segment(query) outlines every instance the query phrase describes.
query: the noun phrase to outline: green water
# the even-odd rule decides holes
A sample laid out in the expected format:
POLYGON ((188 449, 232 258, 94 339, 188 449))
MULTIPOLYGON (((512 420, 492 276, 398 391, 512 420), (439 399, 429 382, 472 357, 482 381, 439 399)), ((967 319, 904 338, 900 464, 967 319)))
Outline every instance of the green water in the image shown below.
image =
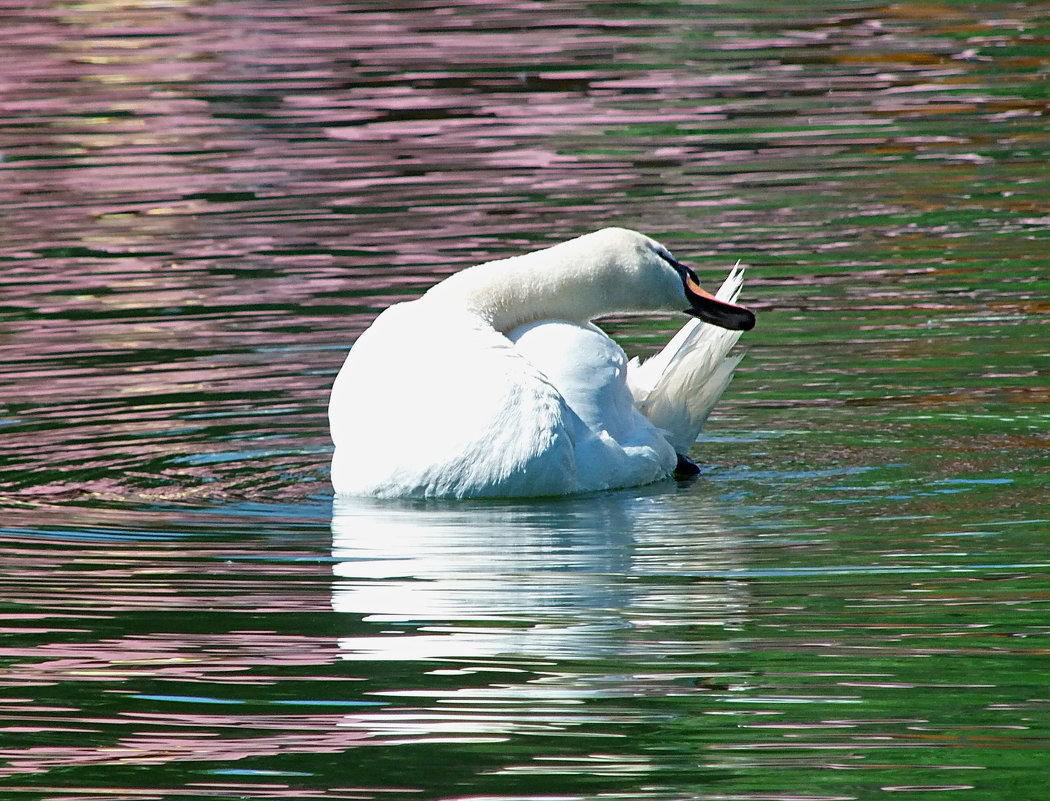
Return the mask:
MULTIPOLYGON (((0 797, 16 799, 709 799, 713 801, 1042 798, 1050 749, 1050 362, 1046 324, 1050 291, 1050 135, 1046 129, 1050 6, 1039 4, 687 3, 294 4, 240 0, 215 4, 39 3, 7 8, 0 39, 10 57, 0 72, 0 457, 0 797), (692 454, 704 469, 699 479, 593 496, 522 503, 334 504, 328 484, 327 391, 348 347, 379 310, 465 266, 568 238, 608 223, 635 227, 660 239, 713 286, 738 258, 750 266, 742 299, 760 315, 735 379, 692 454)), ((681 321, 619 318, 603 322, 632 355, 653 352, 681 321)))

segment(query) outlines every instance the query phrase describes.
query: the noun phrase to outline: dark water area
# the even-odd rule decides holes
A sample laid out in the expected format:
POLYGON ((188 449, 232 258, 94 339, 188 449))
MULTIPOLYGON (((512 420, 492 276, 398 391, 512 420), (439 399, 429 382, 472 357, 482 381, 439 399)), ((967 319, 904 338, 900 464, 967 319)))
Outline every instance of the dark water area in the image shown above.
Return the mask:
MULTIPOLYGON (((1050 5, 1043 3, 428 3, 128 2, 0 3, 0 587, 0 797, 16 799, 740 799, 1041 799, 1050 751, 1050 328, 1050 5), (558 242, 607 224, 634 227, 661 240, 713 287, 738 258, 750 267, 742 299, 760 314, 735 379, 692 454, 704 469, 699 479, 579 498, 504 503, 334 503, 328 481, 327 393, 348 347, 381 309, 468 265, 558 242)), ((604 321, 630 355, 652 353, 682 321, 667 317, 604 321)))

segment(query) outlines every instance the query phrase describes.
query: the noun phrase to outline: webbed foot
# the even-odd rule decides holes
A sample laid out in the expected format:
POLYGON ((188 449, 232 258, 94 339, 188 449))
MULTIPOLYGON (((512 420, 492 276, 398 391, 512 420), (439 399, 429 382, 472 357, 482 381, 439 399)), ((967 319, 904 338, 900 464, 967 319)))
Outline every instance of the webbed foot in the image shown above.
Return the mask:
POLYGON ((677 463, 672 475, 677 479, 690 478, 700 474, 701 470, 698 465, 685 455, 677 454, 677 463))

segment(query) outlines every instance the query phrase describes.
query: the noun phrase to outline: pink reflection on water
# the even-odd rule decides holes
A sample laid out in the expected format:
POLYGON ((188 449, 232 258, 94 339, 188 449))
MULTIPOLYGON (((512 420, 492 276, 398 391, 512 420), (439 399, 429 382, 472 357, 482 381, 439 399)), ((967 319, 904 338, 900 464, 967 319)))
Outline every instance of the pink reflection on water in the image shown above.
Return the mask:
MULTIPOLYGON (((129 680, 144 679, 215 684, 266 685, 277 683, 280 679, 259 669, 270 668, 325 666, 339 659, 338 646, 327 639, 259 632, 233 632, 216 636, 151 634, 97 642, 64 644, 54 643, 35 648, 0 648, 0 654, 6 659, 32 661, 13 662, 4 679, 28 686, 71 680, 123 684, 129 680)), ((313 680, 338 683, 340 679, 329 675, 319 675, 313 680)), ((299 673, 296 681, 310 681, 312 677, 299 673)))
MULTIPOLYGON (((308 754, 339 753, 366 743, 369 735, 343 726, 345 715, 323 715, 305 716, 277 715, 270 717, 223 715, 168 715, 144 716, 131 714, 122 720, 85 721, 89 727, 92 723, 144 727, 104 746, 39 746, 24 748, 0 746, 0 777, 24 774, 43 774, 62 767, 94 765, 156 765, 174 762, 213 762, 233 766, 242 759, 276 756, 291 753, 308 754), (231 731, 270 730, 275 733, 254 736, 221 736, 231 731), (151 731, 146 726, 158 727, 151 731)), ((91 728, 78 728, 61 730, 95 734, 91 728)))

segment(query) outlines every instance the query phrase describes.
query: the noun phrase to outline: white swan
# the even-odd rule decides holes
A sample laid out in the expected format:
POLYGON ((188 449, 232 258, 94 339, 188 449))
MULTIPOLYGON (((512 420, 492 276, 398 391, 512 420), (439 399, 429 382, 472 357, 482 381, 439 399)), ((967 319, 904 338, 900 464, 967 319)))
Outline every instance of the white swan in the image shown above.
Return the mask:
POLYGON ((337 494, 391 497, 516 497, 566 494, 646 484, 693 465, 684 457, 728 383, 738 359, 726 355, 743 331, 754 327, 754 313, 735 304, 744 272, 735 268, 714 297, 700 288, 694 272, 675 260, 664 246, 636 232, 611 227, 539 251, 466 269, 434 286, 419 299, 390 306, 357 340, 335 380, 328 409, 334 446, 331 476, 337 494), (653 312, 683 309, 693 317, 659 354, 641 364, 627 360, 621 348, 589 321, 611 312, 653 312))

